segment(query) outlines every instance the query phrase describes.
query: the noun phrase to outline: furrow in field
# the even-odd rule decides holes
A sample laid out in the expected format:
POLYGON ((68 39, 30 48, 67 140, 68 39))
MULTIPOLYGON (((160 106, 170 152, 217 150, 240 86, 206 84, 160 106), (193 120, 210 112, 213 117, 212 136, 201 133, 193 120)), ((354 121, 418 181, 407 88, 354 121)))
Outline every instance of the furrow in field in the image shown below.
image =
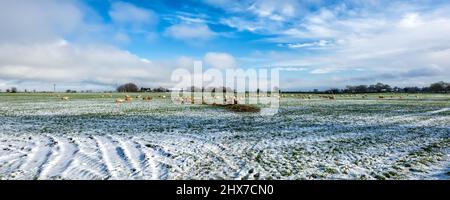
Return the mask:
MULTIPOLYGON (((216 169, 221 169, 222 173, 217 174, 216 176, 237 178, 240 176, 240 172, 245 168, 245 163, 231 152, 229 150, 225 145, 212 141, 207 138, 202 138, 198 136, 190 135, 185 135, 181 136, 165 136, 164 143, 165 147, 178 155, 172 155, 171 163, 177 167, 173 170, 185 173, 188 171, 195 171, 202 170, 201 165, 205 165, 207 163, 216 169), (177 157, 177 160, 172 159, 177 157)), ((207 173, 205 168, 204 171, 198 173, 207 173)))
POLYGON ((112 179, 129 179, 136 170, 132 166, 128 159, 126 157, 123 148, 118 145, 109 137, 97 136, 95 138, 97 142, 103 159, 107 167, 109 172, 111 173, 112 179))
POLYGON ((6 153, 2 153, 6 155, 0 157, 0 165, 4 165, 2 164, 5 163, 15 159, 21 158, 26 156, 26 154, 18 152, 10 152, 6 153))
POLYGON ((52 156, 49 160, 48 164, 45 165, 40 176, 41 179, 50 179, 54 178, 58 176, 61 177, 62 173, 67 169, 72 162, 76 153, 80 150, 79 149, 76 144, 64 138, 58 138, 53 137, 54 142, 55 140, 56 145, 55 150, 52 154, 52 156))
POLYGON ((0 163, 1 167, 0 168, 0 174, 4 174, 7 177, 15 179, 13 172, 15 172, 23 163, 25 161, 26 155, 21 155, 23 156, 7 159, 9 160, 0 163))
POLYGON ((106 168, 105 164, 100 162, 100 160, 94 159, 87 155, 83 153, 79 152, 80 153, 77 153, 71 165, 62 173, 62 177, 64 178, 75 179, 106 179, 110 177, 110 176, 106 168), (80 172, 82 171, 87 171, 90 173, 85 173, 85 175, 92 175, 88 177, 84 176, 80 177, 80 172))
POLYGON ((51 138, 47 137, 40 137, 28 156, 27 155, 26 161, 22 164, 18 170, 14 173, 17 179, 38 179, 43 169, 43 167, 47 162, 53 151, 54 142, 51 138))
POLYGON ((122 148, 127 159, 131 164, 135 170, 135 171, 132 176, 143 179, 147 179, 152 178, 152 174, 153 172, 147 167, 148 165, 149 159, 142 150, 142 146, 138 143, 134 141, 121 139, 116 138, 122 148))
POLYGON ((101 156, 102 156, 97 143, 92 137, 74 137, 74 143, 78 146, 79 150, 75 156, 73 164, 69 168, 64 174, 64 177, 76 177, 77 175, 68 172, 74 171, 78 171, 81 169, 88 169, 98 175, 100 175, 94 179, 105 179, 111 176, 107 167, 103 161, 101 156))
POLYGON ((106 175, 98 172, 91 167, 90 166, 86 167, 87 166, 80 165, 79 160, 74 160, 73 163, 68 169, 63 172, 62 177, 65 178, 77 180, 101 180, 108 179, 110 175, 106 175))
POLYGON ((144 144, 145 148, 139 141, 135 141, 142 147, 141 149, 144 154, 145 154, 147 159, 143 168, 151 172, 151 177, 149 177, 150 179, 155 180, 161 180, 168 179, 169 177, 169 166, 177 168, 178 167, 174 166, 172 162, 165 162, 168 161, 167 157, 171 155, 170 154, 164 150, 161 146, 152 144, 144 144))

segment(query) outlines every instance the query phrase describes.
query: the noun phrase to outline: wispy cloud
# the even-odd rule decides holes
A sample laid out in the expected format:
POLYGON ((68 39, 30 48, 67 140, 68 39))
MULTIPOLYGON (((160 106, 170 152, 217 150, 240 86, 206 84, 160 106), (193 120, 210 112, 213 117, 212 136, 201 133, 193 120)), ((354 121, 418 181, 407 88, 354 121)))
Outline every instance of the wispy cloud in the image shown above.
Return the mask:
POLYGON ((332 46, 333 44, 332 42, 325 40, 321 40, 313 42, 297 43, 292 43, 282 44, 284 43, 278 44, 278 46, 283 47, 287 47, 292 49, 307 48, 320 48, 332 46))

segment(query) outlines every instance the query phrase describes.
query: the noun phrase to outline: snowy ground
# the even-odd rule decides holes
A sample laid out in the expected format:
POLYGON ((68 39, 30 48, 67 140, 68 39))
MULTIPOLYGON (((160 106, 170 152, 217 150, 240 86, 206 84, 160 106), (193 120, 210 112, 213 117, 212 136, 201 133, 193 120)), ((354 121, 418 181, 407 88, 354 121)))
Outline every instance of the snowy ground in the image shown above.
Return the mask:
POLYGON ((0 94, 0 179, 450 179, 450 95, 403 95, 401 99, 398 95, 382 99, 374 95, 364 98, 360 96, 337 96, 337 100, 324 100, 314 95, 310 100, 289 95, 282 99, 279 113, 275 116, 235 113, 220 108, 202 105, 173 105, 169 99, 161 99, 157 93, 152 101, 135 101, 118 105, 113 102, 115 97, 99 94, 74 94, 69 101, 63 101, 51 94, 0 94))

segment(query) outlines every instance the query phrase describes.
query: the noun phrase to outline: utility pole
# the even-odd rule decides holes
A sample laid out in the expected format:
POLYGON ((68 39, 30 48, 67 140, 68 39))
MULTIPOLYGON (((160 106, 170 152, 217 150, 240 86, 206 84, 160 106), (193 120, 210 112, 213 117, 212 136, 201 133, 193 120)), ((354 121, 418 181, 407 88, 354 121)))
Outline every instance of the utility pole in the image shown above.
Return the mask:
POLYGON ((56 93, 56 84, 53 84, 54 93, 56 93))

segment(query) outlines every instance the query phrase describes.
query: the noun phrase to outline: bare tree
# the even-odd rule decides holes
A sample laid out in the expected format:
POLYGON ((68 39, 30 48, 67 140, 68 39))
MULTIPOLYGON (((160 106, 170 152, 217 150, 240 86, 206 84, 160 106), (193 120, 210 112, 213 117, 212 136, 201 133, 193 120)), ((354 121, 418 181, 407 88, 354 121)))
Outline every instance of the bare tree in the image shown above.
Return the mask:
POLYGON ((441 82, 432 83, 429 87, 428 89, 432 92, 448 92, 450 88, 450 83, 447 83, 443 81, 439 81, 441 82))
POLYGON ((120 92, 138 92, 139 89, 137 85, 133 83, 128 83, 121 85, 118 87, 117 86, 117 91, 120 92))

